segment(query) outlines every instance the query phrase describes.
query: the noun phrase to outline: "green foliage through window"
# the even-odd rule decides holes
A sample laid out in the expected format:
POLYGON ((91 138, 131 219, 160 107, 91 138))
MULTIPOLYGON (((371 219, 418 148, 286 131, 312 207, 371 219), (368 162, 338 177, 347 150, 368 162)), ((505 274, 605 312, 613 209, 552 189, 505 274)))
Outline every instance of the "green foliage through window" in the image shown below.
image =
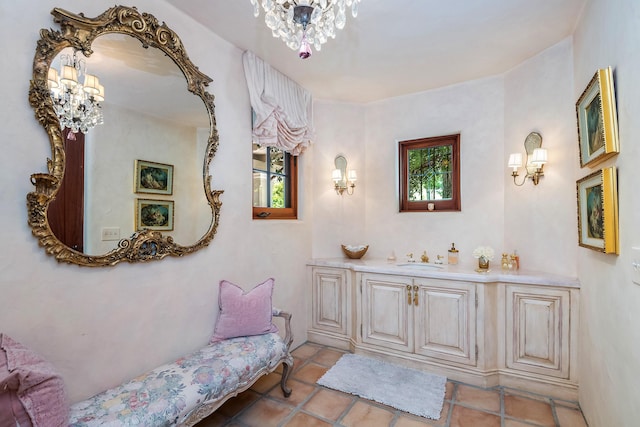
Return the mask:
POLYGON ((408 150, 409 164, 408 178, 409 184, 409 201, 452 199, 452 182, 451 178, 452 168, 452 148, 450 145, 440 146, 415 149, 408 150))
POLYGON ((272 184, 271 197, 271 207, 278 208, 282 208, 286 207, 285 204, 285 191, 284 193, 285 187, 284 180, 280 177, 271 177, 272 184))

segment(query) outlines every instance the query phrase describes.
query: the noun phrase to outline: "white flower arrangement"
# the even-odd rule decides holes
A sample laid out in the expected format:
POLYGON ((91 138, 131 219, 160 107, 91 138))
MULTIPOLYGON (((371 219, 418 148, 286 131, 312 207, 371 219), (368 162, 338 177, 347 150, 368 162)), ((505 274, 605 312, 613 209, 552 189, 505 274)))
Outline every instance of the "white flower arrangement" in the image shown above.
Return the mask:
POLYGON ((494 249, 488 246, 481 246, 476 248, 473 252, 473 254, 474 258, 478 258, 483 257, 487 258, 489 260, 493 260, 493 258, 495 254, 494 249))

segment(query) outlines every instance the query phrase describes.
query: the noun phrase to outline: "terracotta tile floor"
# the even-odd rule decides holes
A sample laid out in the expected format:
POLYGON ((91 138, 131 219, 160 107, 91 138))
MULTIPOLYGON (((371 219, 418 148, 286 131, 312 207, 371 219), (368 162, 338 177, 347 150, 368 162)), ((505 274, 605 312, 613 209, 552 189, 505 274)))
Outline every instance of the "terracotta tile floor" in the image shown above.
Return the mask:
POLYGON ((281 376, 280 370, 262 378, 250 389, 225 403, 219 410, 200 423, 198 427, 390 427, 415 427, 426 426, 449 427, 587 427, 577 402, 560 400, 503 387, 484 389, 452 380, 448 380, 443 408, 439 421, 413 416, 390 407, 316 385, 316 381, 343 355, 344 351, 307 342, 292 352, 295 365, 288 384, 294 391, 288 399, 283 397, 279 384, 281 376))

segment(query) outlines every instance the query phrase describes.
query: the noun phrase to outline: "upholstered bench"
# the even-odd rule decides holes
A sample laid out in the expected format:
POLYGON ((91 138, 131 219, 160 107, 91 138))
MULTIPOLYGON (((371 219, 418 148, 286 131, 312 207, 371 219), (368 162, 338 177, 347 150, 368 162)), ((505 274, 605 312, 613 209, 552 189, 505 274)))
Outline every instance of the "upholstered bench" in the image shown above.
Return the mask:
POLYGON ((287 398, 291 392, 286 383, 294 362, 289 350, 292 339, 290 324, 291 314, 275 310, 273 315, 285 318, 286 335, 284 339, 275 333, 226 339, 209 345, 172 363, 163 365, 130 381, 71 406, 69 425, 74 427, 85 426, 174 426, 192 426, 215 411, 227 400, 246 390, 263 375, 272 372, 283 362, 283 369, 280 387, 287 398))
POLYGON ((285 385, 294 363, 289 349, 293 340, 290 314, 271 308, 274 281, 271 277, 248 292, 230 282, 221 280, 219 292, 219 311, 213 334, 208 345, 171 363, 165 364, 133 379, 68 407, 63 379, 51 364, 39 355, 5 334, 0 333, 0 426, 43 427, 88 426, 137 426, 141 427, 178 426, 193 426, 216 410, 226 401, 251 387, 261 376, 272 372, 282 363, 283 367, 280 385, 286 398, 292 391, 285 385), (273 320, 274 316, 284 319, 285 337, 281 337, 273 320))

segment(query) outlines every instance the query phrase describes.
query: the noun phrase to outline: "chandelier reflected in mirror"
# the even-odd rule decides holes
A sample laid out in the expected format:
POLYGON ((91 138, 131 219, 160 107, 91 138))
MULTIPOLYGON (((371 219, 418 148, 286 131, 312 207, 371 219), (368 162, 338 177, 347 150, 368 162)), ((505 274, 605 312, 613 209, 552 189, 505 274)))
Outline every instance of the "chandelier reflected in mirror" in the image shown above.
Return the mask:
POLYGON ((74 133, 80 132, 85 133, 91 128, 104 122, 100 103, 104 101, 104 89, 96 75, 87 73, 85 60, 78 57, 78 52, 60 55, 60 72, 52 67, 48 70, 48 85, 53 103, 55 112, 59 119, 61 128, 68 128, 74 133))
POLYGON ((353 17, 357 17, 360 0, 250 0, 254 8, 254 16, 258 18, 261 5, 265 13, 265 23, 272 31, 272 35, 283 40, 288 47, 294 50, 298 50, 300 58, 305 59, 312 55, 311 46, 320 51, 322 45, 330 38, 335 38, 337 30, 343 29, 346 23, 346 12, 348 7, 353 17))

